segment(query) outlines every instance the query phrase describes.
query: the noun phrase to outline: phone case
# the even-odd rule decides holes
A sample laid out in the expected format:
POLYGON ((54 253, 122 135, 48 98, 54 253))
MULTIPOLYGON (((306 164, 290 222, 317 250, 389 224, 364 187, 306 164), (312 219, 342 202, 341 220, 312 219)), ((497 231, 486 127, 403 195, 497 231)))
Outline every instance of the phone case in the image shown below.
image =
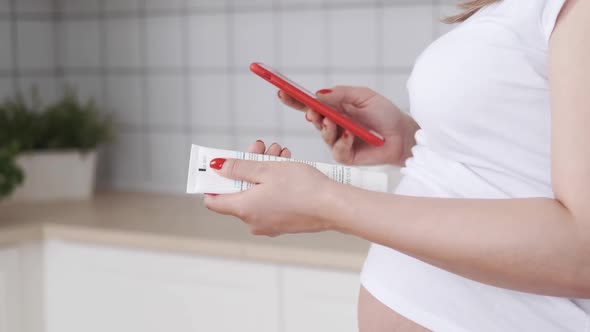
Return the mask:
POLYGON ((289 79, 284 75, 273 69, 261 63, 254 63, 250 64, 250 70, 256 74, 285 92, 311 109, 333 121, 333 122, 349 131, 353 134, 369 144, 376 146, 382 146, 384 143, 384 138, 373 130, 367 129, 356 123, 344 115, 317 100, 314 94, 301 87, 296 83, 289 79))

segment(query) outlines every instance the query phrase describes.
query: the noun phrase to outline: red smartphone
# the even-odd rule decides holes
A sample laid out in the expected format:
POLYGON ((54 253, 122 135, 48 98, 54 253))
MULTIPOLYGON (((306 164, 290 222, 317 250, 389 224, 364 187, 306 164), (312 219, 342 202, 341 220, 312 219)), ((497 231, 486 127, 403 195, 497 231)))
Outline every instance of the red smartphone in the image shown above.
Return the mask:
POLYGON ((319 101, 314 94, 294 82, 279 72, 264 64, 260 63, 251 63, 250 70, 256 74, 287 93, 289 95, 318 113, 331 120, 338 125, 347 130, 364 141, 375 146, 382 146, 384 143, 384 138, 374 131, 363 127, 342 114, 319 101))

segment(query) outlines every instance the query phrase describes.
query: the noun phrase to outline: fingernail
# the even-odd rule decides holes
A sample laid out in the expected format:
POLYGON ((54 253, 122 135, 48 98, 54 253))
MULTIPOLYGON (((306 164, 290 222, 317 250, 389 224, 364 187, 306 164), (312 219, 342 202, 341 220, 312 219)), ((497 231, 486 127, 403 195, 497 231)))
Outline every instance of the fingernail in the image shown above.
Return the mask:
POLYGON ((205 195, 213 196, 217 196, 219 194, 209 193, 205 193, 205 195))
POLYGON ((344 138, 348 138, 349 136, 347 132, 348 131, 343 131, 342 136, 344 138))
POLYGON ((223 167, 223 165, 226 160, 227 159, 221 158, 216 158, 210 161, 210 167, 214 169, 219 170, 223 167))
POLYGON ((332 92, 332 90, 330 89, 322 89, 316 92, 318 94, 327 94, 332 92))
POLYGON ((280 155, 288 148, 282 148, 279 154, 280 155))
POLYGON ((255 141, 263 144, 265 143, 261 140, 257 140, 255 141))
POLYGON ((313 121, 308 117, 307 111, 305 114, 305 119, 309 122, 313 121))
POLYGON ((281 90, 278 90, 277 93, 278 98, 280 99, 281 97, 281 90))

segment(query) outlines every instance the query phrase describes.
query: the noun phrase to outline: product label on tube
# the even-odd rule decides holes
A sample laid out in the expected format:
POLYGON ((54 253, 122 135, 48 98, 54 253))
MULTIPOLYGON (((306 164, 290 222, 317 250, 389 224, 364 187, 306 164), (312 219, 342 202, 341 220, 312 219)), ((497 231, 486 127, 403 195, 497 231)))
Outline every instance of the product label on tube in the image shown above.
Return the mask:
POLYGON ((233 193, 245 190, 251 188, 255 184, 239 180, 227 179, 217 174, 209 165, 211 160, 217 158, 227 158, 260 161, 287 161, 305 163, 319 170, 332 180, 344 184, 356 186, 365 189, 375 191, 386 192, 388 180, 386 173, 367 171, 352 167, 285 158, 267 155, 244 152, 225 150, 204 147, 196 145, 192 145, 191 150, 188 174, 187 187, 187 193, 210 193, 214 194, 233 193))

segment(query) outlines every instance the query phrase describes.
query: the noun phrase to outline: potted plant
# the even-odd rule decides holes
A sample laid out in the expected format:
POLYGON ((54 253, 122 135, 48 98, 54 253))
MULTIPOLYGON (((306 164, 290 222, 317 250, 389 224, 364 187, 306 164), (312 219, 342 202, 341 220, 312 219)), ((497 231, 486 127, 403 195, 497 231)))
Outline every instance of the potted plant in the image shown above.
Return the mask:
POLYGON ((0 104, 0 148, 4 141, 18 147, 19 153, 15 162, 24 172, 24 183, 13 192, 12 199, 19 200, 80 199, 90 198, 93 192, 96 164, 96 148, 109 139, 111 131, 110 121, 100 113, 93 99, 82 102, 72 88, 66 88, 63 97, 48 106, 42 106, 36 92, 32 93, 31 101, 27 102, 21 94, 0 104))
POLYGON ((16 164, 15 158, 18 151, 15 144, 9 144, 11 145, 0 146, 0 199, 11 194, 18 185, 22 183, 23 179, 23 172, 16 164))

